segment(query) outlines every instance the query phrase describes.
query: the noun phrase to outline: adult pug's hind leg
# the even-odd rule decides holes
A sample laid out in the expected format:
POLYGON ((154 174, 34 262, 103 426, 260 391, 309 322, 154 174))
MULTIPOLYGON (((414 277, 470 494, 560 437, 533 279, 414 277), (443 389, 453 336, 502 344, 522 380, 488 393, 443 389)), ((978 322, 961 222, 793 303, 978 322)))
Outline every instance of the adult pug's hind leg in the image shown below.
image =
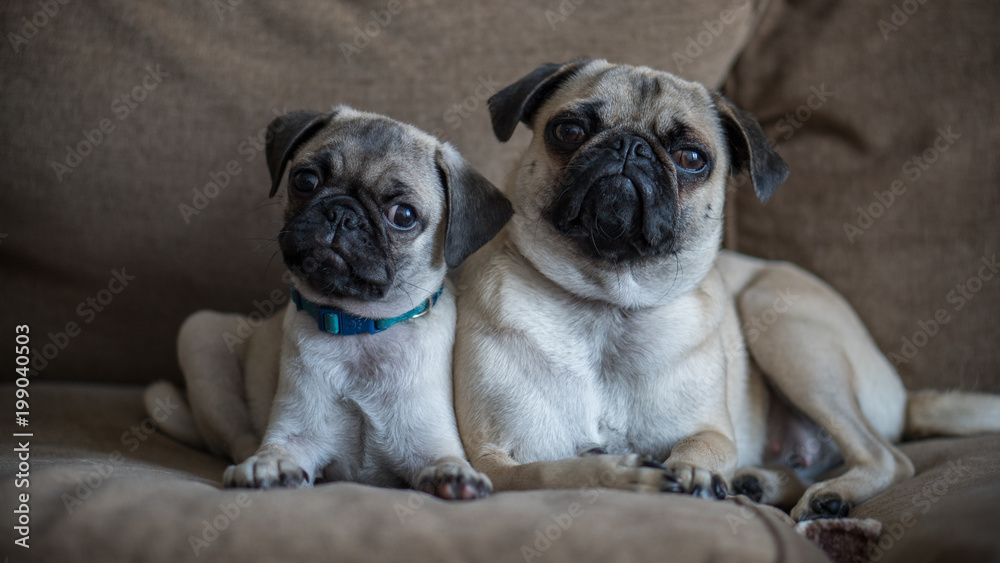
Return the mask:
POLYGON ((871 425, 859 405, 859 388, 876 395, 883 391, 886 411, 903 413, 896 402, 906 400, 892 368, 877 350, 860 321, 844 300, 826 285, 800 269, 784 264, 777 264, 766 268, 737 298, 743 325, 759 329, 747 331, 747 346, 769 382, 795 406, 824 428, 838 446, 845 461, 846 471, 838 477, 811 485, 790 513, 797 520, 829 516, 846 517, 852 505, 866 500, 893 484, 913 475, 913 464, 871 425))

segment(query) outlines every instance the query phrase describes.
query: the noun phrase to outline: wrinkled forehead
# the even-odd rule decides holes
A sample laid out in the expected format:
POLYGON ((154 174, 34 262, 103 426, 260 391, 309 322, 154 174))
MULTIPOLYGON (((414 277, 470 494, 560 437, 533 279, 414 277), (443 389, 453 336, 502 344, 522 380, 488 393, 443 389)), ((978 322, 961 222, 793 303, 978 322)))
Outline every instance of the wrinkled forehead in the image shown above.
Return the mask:
POLYGON ((684 80, 671 74, 644 67, 636 67, 620 65, 597 69, 591 72, 585 69, 567 81, 546 107, 550 116, 564 110, 585 108, 596 113, 605 124, 646 129, 651 127, 664 130, 678 123, 708 132, 718 130, 718 116, 713 99, 707 89, 700 84, 684 80))
POLYGON ((437 144, 433 138, 415 128, 391 120, 349 116, 345 118, 335 119, 300 150, 294 159, 293 166, 306 163, 318 166, 335 177, 347 177, 374 185, 379 183, 387 177, 406 183, 424 183, 436 181, 435 157, 437 144))

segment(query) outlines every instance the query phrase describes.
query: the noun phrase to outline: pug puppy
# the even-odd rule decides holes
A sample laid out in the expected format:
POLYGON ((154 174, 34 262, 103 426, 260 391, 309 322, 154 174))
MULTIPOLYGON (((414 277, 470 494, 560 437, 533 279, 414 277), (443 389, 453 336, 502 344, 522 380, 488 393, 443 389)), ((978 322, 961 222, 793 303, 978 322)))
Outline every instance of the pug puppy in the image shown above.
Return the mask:
POLYGON ((955 434, 1000 430, 1000 400, 994 396, 934 393, 909 394, 850 306, 828 286, 791 264, 768 262, 721 251, 726 183, 730 171, 746 173, 760 200, 765 202, 788 175, 788 167, 772 149, 755 119, 703 86, 654 69, 583 59, 564 64, 545 64, 489 99, 495 136, 506 142, 521 121, 534 135, 507 188, 516 214, 501 233, 468 261, 461 276, 455 363, 456 408, 461 436, 471 465, 489 476, 497 490, 602 486, 627 490, 679 492, 722 499, 730 490, 788 508, 795 519, 846 515, 851 506, 914 474, 913 464, 891 444, 905 431, 955 434), (833 479, 808 482, 843 458, 845 470, 833 479), (753 319, 768 319, 768 330, 749 337, 753 319))
MULTIPOLYGON (((226 487, 307 487, 320 477, 328 481, 346 480, 382 486, 410 486, 449 500, 485 497, 492 489, 489 477, 472 469, 465 459, 455 423, 451 380, 452 352, 456 314, 454 292, 445 274, 496 234, 511 214, 509 201, 450 146, 413 127, 382 116, 340 106, 327 113, 300 111, 277 118, 270 125, 266 152, 274 196, 289 169, 283 228, 277 238, 290 277, 292 298, 285 310, 267 319, 244 342, 234 338, 244 317, 203 310, 185 320, 178 337, 178 352, 191 409, 182 408, 161 425, 167 433, 233 459, 223 478, 226 487)), ((159 383, 146 392, 147 408, 166 398, 184 404, 177 388, 159 383)))

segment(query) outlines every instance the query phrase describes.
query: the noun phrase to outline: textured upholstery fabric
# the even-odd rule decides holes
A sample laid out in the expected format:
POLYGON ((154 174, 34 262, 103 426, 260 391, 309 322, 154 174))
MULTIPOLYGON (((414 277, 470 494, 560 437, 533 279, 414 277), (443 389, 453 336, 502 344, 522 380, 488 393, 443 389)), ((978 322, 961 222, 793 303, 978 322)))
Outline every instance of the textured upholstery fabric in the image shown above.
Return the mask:
MULTIPOLYGON (((327 484, 311 489, 244 493, 217 489, 226 461, 186 447, 158 433, 141 404, 141 388, 92 384, 40 384, 33 387, 34 437, 31 441, 31 549, 12 548, 15 499, 16 462, 11 455, 0 458, 0 493, 0 544, 13 561, 174 561, 197 560, 268 561, 280 560, 465 561, 633 561, 668 558, 672 561, 824 561, 822 554, 767 507, 746 508, 739 501, 713 502, 676 495, 640 495, 601 490, 506 493, 471 503, 446 503, 420 494, 348 484, 327 484), (522 545, 539 553, 522 552, 522 545)), ((1000 496, 1000 436, 927 440, 903 445, 919 472, 916 477, 859 506, 851 516, 880 519, 885 526, 882 538, 869 548, 873 561, 982 561, 1000 558, 994 511, 1000 496)), ((0 419, 0 429, 6 437, 16 431, 11 418, 0 419)), ((0 401, 13 402, 13 386, 0 386, 0 401)))
MULTIPOLYGON (((493 93, 547 61, 562 62, 583 54, 678 71, 690 78, 719 85, 755 22, 755 4, 724 1, 610 4, 561 2, 439 2, 410 1, 258 3, 190 0, 158 5, 119 1, 56 3, 60 10, 26 42, 0 50, 4 110, 0 115, 0 129, 8 141, 0 145, 4 189, 0 191, 0 261, 4 266, 0 291, 7 299, 0 314, 6 324, 31 322, 39 357, 35 364, 48 380, 67 379, 136 382, 179 377, 174 356, 175 332, 186 315, 201 308, 249 312, 266 309, 271 291, 286 288, 279 279, 283 266, 271 241, 279 228, 280 206, 267 199, 269 179, 262 150, 265 128, 277 112, 325 108, 344 103, 409 122, 449 140, 493 182, 501 186, 529 135, 523 129, 505 146, 494 139, 484 101, 493 93), (694 45, 706 22, 717 21, 724 28, 694 45)), ((0 22, 14 34, 41 9, 36 3, 7 4, 0 8, 0 22)))
POLYGON ((849 298, 885 353, 893 360, 909 388, 953 388, 1000 392, 1000 326, 996 314, 1000 306, 1000 168, 996 155, 1000 140, 1000 108, 994 99, 1000 85, 997 62, 1000 40, 995 28, 1000 6, 991 2, 965 3, 960 11, 945 3, 913 2, 835 2, 775 3, 731 75, 726 87, 736 103, 756 113, 793 172, 767 205, 760 205, 748 190, 738 190, 733 206, 732 247, 749 254, 795 262, 818 274, 849 298))
MULTIPOLYGON (((679 495, 640 495, 605 490, 547 491, 499 494, 482 501, 447 503, 417 492, 383 489, 346 483, 326 484, 311 489, 253 492, 218 489, 225 461, 187 448, 159 433, 143 431, 151 426, 141 405, 141 389, 87 384, 35 386, 36 442, 32 442, 31 525, 30 550, 12 547, 15 487, 13 479, 4 478, 0 488, 0 544, 13 561, 330 561, 636 561, 668 558, 672 561, 825 561, 822 553, 767 507, 744 508, 735 502, 712 502, 679 495)), ((2 473, 14 474, 13 460, 4 457, 2 473)), ((15 427, 7 416, 0 427, 8 437, 15 427)), ((11 386, 3 386, 1 396, 11 400, 11 386)))

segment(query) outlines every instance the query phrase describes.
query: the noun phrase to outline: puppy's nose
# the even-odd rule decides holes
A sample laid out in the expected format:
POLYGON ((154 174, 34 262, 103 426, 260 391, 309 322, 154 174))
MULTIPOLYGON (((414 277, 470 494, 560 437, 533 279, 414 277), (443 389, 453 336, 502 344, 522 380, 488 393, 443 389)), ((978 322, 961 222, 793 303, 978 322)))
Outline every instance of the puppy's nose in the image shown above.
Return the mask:
POLYGON ((355 230, 360 223, 360 219, 357 213, 353 210, 348 208, 337 206, 328 211, 327 217, 334 226, 348 230, 355 230))
POLYGON ((614 140, 613 148, 625 160, 636 157, 648 159, 653 157, 653 152, 647 141, 639 136, 631 135, 624 135, 614 140))
POLYGON ((363 212, 358 202, 351 198, 337 198, 331 201, 325 212, 327 218, 333 226, 337 229, 355 230, 359 227, 363 216, 363 212))

